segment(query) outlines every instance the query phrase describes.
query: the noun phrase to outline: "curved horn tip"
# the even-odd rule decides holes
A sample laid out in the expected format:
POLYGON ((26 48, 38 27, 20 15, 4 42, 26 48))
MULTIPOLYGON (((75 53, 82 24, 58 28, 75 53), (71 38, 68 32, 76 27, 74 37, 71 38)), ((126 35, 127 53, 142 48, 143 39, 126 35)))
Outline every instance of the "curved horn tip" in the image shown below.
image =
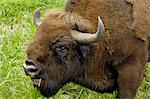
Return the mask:
POLYGON ((35 12, 35 13, 38 12, 40 13, 42 9, 42 7, 40 7, 36 9, 35 12))
POLYGON ((102 17, 98 16, 98 19, 100 23, 103 23, 101 18, 102 17))
POLYGON ((37 8, 34 13, 35 18, 36 17, 40 16, 42 8, 40 7, 41 8, 37 8))
POLYGON ((37 27, 38 26, 41 24, 40 19, 41 12, 42 8, 41 7, 37 9, 36 9, 34 13, 34 23, 37 27))
POLYGON ((98 26, 97 33, 95 33, 99 36, 97 37, 100 37, 104 35, 105 29, 102 19, 101 20, 100 16, 98 16, 98 26))
POLYGON ((102 29, 104 32, 105 27, 104 29, 104 25, 103 22, 100 16, 98 16, 98 27, 102 27, 99 29, 102 29))

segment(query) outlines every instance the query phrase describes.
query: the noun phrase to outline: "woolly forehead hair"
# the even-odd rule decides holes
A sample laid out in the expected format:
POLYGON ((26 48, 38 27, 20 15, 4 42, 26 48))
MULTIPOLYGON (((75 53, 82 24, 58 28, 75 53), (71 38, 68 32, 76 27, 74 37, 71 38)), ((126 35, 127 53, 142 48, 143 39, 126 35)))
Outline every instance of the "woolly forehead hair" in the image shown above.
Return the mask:
MULTIPOLYGON (((90 22, 79 15, 75 13, 67 12, 63 10, 59 9, 51 9, 51 11, 50 9, 46 15, 46 18, 49 18, 45 20, 51 19, 49 20, 60 20, 66 22, 66 23, 71 25, 71 28, 76 29, 74 28, 78 28, 78 30, 83 31, 92 31, 94 28, 90 22)), ((94 30, 93 32, 95 32, 94 30)))

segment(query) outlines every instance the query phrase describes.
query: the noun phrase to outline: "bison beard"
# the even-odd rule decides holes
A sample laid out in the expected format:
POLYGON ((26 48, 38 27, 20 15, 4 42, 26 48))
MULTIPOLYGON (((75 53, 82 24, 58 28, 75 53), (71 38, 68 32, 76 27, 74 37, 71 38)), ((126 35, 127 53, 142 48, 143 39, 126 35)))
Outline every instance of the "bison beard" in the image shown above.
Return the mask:
POLYGON ((54 96, 57 92, 65 83, 61 84, 57 84, 57 82, 52 81, 54 80, 49 79, 48 75, 45 73, 44 73, 43 77, 45 78, 41 78, 42 80, 40 84, 40 86, 34 85, 34 86, 38 88, 43 96, 47 97, 54 96))
POLYGON ((39 9, 35 12, 34 21, 37 28, 36 35, 33 41, 28 45, 27 50, 27 59, 24 65, 24 69, 27 75, 31 76, 34 85, 40 90, 43 95, 47 97, 55 95, 60 88, 65 84, 71 81, 79 84, 98 92, 113 92, 113 90, 118 90, 117 97, 119 99, 127 98, 125 99, 131 99, 135 98, 137 90, 143 80, 145 74, 146 64, 148 57, 148 49, 150 44, 148 38, 149 38, 150 24, 150 11, 146 8, 150 7, 150 0, 137 0, 133 2, 129 2, 132 0, 69 0, 66 5, 65 10, 50 10, 45 18, 41 23, 40 18, 40 13, 41 9, 39 9))

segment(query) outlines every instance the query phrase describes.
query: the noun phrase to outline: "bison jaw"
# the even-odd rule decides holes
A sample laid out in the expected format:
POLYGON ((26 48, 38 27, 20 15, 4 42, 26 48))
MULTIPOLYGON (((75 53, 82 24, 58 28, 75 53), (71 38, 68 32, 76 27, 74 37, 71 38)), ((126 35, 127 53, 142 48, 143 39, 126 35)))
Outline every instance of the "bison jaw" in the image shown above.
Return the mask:
POLYGON ((84 33, 74 30, 69 31, 71 32, 72 36, 74 39, 75 40, 79 42, 79 43, 86 44, 90 44, 98 42, 104 34, 104 30, 105 31, 104 25, 100 17, 98 17, 98 25, 97 32, 94 34, 88 33, 84 33))
POLYGON ((43 70, 41 64, 34 60, 27 59, 23 65, 23 68, 27 76, 30 76, 33 84, 36 88, 37 86, 37 88, 43 96, 48 97, 54 96, 59 90, 61 87, 67 83, 67 81, 64 81, 60 83, 58 80, 58 83, 55 79, 54 77, 54 79, 50 79, 50 78, 47 72, 43 70))

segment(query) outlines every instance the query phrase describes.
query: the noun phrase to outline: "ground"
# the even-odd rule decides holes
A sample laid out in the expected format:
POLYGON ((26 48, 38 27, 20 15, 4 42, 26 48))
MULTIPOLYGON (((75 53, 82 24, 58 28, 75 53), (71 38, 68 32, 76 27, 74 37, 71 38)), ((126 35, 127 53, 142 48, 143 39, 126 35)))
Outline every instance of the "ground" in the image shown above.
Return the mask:
MULTIPOLYGON (((22 63, 24 62, 25 58, 25 49, 28 42, 32 39, 34 35, 35 27, 33 23, 33 13, 36 8, 41 7, 43 8, 43 14, 50 8, 61 8, 64 6, 64 2, 66 2, 66 0, 1 0, 0 3, 0 99, 18 99, 22 98, 27 99, 44 99, 37 90, 33 86, 31 81, 29 77, 25 76, 25 74, 22 67, 22 63)), ((57 95, 49 99, 114 99, 116 94, 116 91, 112 94, 101 94, 90 90, 73 83, 69 83, 61 89, 60 90, 57 94, 57 95)), ((147 75, 144 80, 144 81, 139 89, 137 96, 137 99, 150 99, 150 65, 146 64, 148 65, 147 71, 147 75)))

